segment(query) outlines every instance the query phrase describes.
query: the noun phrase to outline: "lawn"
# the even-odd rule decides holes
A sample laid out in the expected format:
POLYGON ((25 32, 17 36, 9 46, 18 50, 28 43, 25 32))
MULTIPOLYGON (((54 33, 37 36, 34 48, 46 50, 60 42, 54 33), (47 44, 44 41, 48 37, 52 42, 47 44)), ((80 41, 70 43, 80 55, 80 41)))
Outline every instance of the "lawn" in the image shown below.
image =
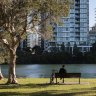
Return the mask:
MULTIPOLYGON (((70 78, 66 79, 65 80, 65 84, 60 83, 58 84, 49 84, 49 78, 18 78, 18 80, 19 84, 15 85, 16 84, 12 85, 5 85, 6 81, 6 79, 2 80, 0 80, 0 96, 96 96, 96 79, 90 79, 86 78, 88 79, 81 78, 81 84, 78 84, 78 80, 77 78, 75 79, 70 78)), ((62 82, 59 79, 57 80, 60 82, 62 82)))

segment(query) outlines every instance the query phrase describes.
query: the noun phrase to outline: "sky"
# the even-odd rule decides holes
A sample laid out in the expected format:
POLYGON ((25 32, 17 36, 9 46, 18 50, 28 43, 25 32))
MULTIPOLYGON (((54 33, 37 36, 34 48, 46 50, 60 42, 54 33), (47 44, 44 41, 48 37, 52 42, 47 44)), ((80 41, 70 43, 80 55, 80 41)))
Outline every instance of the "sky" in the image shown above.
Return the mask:
POLYGON ((96 15, 95 16, 96 13, 96 8, 95 10, 96 6, 96 0, 89 0, 89 27, 92 27, 96 22, 96 17, 95 19, 96 15))

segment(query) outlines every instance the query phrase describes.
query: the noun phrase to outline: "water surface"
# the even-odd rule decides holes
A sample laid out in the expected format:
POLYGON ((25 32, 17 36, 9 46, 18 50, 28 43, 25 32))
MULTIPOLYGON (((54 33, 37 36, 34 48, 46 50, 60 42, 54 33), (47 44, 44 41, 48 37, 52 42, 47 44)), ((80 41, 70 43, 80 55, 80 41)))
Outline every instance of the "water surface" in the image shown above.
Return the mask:
MULTIPOLYGON (((16 73, 17 77, 22 77, 35 78, 50 77, 52 70, 54 69, 58 72, 60 68, 62 65, 60 64, 35 64, 29 65, 31 64, 28 64, 24 65, 16 65, 16 73)), ((84 78, 95 78, 96 76, 96 64, 65 64, 65 69, 66 69, 68 73, 81 73, 81 77, 84 78)), ((4 76, 7 77, 8 75, 8 65, 1 65, 1 70, 4 76)))

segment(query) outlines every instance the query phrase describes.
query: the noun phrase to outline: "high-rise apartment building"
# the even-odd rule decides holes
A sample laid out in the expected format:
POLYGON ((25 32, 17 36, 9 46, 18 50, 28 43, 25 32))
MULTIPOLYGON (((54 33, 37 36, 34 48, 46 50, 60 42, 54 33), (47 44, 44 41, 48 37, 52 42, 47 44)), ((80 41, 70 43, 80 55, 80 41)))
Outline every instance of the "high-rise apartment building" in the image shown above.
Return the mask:
POLYGON ((89 44, 91 45, 96 42, 96 23, 91 29, 89 32, 88 39, 89 44))
POLYGON ((78 48, 79 46, 81 51, 87 50, 88 52, 89 48, 87 45, 87 40, 89 28, 89 0, 71 0, 74 2, 70 5, 70 9, 69 14, 67 17, 62 17, 60 21, 62 23, 60 24, 55 25, 54 30, 53 40, 51 40, 47 43, 50 43, 46 45, 48 45, 47 48, 49 51, 50 49, 50 48, 55 46, 59 47, 63 42, 66 47, 70 42, 71 49, 72 47, 73 49, 74 44, 77 44, 78 48))
POLYGON ((33 48, 35 46, 41 46, 41 39, 40 35, 37 35, 39 34, 35 32, 31 33, 33 32, 27 32, 26 39, 25 39, 20 42, 20 46, 18 46, 22 49, 26 48, 25 49, 28 47, 29 48, 33 48))

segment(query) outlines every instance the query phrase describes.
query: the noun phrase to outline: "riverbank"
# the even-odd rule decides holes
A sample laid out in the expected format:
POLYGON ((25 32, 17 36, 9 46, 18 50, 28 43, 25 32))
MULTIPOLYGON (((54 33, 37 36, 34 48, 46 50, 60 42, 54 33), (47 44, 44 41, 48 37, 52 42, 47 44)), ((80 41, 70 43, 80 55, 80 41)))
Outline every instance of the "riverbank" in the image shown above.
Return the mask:
MULTIPOLYGON (((18 96, 16 95, 21 96, 96 96, 96 79, 87 79, 89 78, 85 79, 81 78, 81 84, 77 84, 78 80, 79 79, 74 79, 70 78, 72 79, 68 78, 70 79, 65 79, 65 84, 60 83, 60 84, 57 85, 55 84, 56 85, 52 84, 53 85, 49 84, 49 78, 19 78, 17 79, 19 83, 18 85, 5 85, 5 84, 7 80, 8 79, 0 80, 0 96, 15 96, 13 95, 18 96)), ((59 82, 61 82, 60 80, 59 82)))

